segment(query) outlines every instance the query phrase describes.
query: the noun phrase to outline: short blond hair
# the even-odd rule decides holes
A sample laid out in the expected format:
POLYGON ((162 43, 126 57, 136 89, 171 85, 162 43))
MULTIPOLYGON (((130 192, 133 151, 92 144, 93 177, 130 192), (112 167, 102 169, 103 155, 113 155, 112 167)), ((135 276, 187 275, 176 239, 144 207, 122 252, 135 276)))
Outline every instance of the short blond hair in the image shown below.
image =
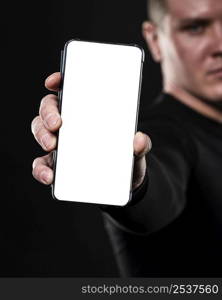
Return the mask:
POLYGON ((150 21, 158 25, 160 25, 161 22, 163 18, 167 11, 167 0, 148 0, 147 3, 148 13, 148 17, 150 21))

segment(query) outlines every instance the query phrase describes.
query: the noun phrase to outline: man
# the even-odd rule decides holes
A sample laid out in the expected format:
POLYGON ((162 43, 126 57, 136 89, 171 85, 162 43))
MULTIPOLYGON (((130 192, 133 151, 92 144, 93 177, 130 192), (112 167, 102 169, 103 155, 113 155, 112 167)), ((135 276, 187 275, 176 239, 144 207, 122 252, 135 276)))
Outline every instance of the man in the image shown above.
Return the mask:
MULTIPOLYGON (((161 64, 163 79, 163 92, 158 99, 157 104, 144 114, 143 119, 139 121, 138 132, 134 139, 134 149, 136 160, 134 173, 133 198, 132 206, 126 207, 101 207, 105 221, 122 276, 222 276, 222 270, 222 188, 220 176, 222 159, 222 0, 149 0, 150 22, 143 22, 143 34, 155 61, 161 64)), ((56 138, 54 134, 62 124, 57 107, 57 97, 49 94, 41 102, 40 115, 33 120, 32 129, 35 137, 45 150, 49 152, 55 148, 56 138)), ((46 184, 51 184, 53 177, 51 153, 33 162, 33 174, 36 179, 46 184)), ((60 83, 60 73, 55 73, 46 80, 46 87, 50 90, 57 91, 60 83)))

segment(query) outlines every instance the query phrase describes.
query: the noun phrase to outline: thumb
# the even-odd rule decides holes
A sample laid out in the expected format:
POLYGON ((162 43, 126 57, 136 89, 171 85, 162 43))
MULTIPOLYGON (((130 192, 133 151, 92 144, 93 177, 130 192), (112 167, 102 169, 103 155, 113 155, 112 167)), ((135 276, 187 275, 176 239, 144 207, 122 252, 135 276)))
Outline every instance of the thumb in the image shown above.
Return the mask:
POLYGON ((134 139, 133 143, 134 151, 134 155, 139 158, 143 157, 143 156, 151 150, 152 146, 151 140, 149 136, 145 134, 140 131, 138 131, 135 136, 134 139))

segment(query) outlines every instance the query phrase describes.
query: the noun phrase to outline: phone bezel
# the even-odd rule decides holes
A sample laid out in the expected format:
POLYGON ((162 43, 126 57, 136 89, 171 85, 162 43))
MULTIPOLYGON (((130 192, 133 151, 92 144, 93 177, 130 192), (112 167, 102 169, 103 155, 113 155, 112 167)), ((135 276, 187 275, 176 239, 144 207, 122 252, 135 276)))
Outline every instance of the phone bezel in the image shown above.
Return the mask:
MULTIPOLYGON (((102 42, 98 41, 82 40, 78 38, 74 39, 74 38, 67 41, 64 46, 64 50, 61 51, 60 66, 61 81, 60 88, 58 92, 58 109, 61 114, 62 107, 63 85, 65 70, 67 50, 69 44, 74 41, 86 42, 112 45, 127 46, 137 47, 141 52, 141 59, 140 72, 139 85, 137 102, 136 119, 135 125, 134 134, 136 134, 138 126, 138 119, 140 104, 141 92, 142 80, 143 66, 145 58, 145 54, 144 50, 140 45, 136 44, 128 43, 130 44, 122 43, 102 42)), ((131 176, 130 185, 129 198, 128 202, 124 205, 102 204, 90 202, 81 202, 75 201, 74 203, 90 204, 104 207, 105 206, 110 206, 125 207, 130 205, 131 204, 133 192, 132 189, 133 173, 135 160, 133 154, 132 161, 131 176)), ((51 191, 53 199, 57 201, 67 201, 65 200, 61 200, 56 197, 54 192, 55 186, 55 181, 57 161, 57 150, 54 150, 53 153, 53 168, 52 166, 54 172, 53 181, 51 185, 51 191)), ((59 130, 56 134, 57 136, 57 140, 56 149, 57 149, 59 142, 59 130)), ((70 201, 66 200, 68 201, 66 202, 72 202, 70 201)))

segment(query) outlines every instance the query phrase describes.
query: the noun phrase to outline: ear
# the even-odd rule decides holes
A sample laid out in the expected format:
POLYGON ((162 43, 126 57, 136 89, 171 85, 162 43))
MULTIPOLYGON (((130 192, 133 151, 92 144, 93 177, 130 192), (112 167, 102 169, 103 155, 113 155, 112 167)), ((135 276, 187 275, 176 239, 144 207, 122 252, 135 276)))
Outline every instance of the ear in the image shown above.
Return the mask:
POLYGON ((156 62, 161 62, 161 51, 159 45, 158 35, 157 26, 151 22, 145 21, 142 25, 142 33, 144 38, 147 43, 153 58, 156 62))

